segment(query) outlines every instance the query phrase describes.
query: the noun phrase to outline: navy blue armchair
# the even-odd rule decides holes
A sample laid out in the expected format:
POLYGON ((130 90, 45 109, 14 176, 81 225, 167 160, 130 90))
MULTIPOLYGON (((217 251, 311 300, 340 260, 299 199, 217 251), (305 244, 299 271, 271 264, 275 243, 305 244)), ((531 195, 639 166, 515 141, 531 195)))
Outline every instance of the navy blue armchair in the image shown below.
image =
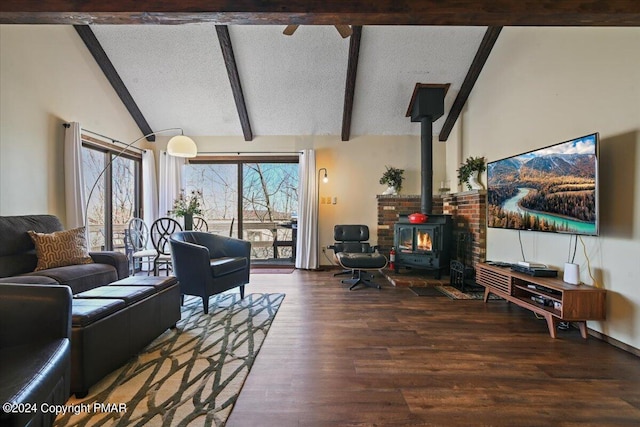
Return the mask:
POLYGON ((240 296, 244 299, 244 285, 249 283, 251 242, 208 233, 195 231, 174 232, 170 238, 172 260, 174 273, 179 282, 182 295, 188 295, 201 296, 203 303, 204 313, 208 313, 209 303, 209 297, 236 287, 240 287, 240 296))

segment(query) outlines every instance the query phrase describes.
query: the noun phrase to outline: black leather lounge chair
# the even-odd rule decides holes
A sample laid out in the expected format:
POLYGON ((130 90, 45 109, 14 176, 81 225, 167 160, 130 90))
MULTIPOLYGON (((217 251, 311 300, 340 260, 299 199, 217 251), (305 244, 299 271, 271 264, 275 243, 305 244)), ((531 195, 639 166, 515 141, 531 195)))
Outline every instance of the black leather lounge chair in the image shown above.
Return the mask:
POLYGON ((371 270, 379 270, 387 266, 387 260, 385 256, 377 252, 377 246, 372 247, 367 241, 369 240, 369 228, 365 225, 336 225, 334 228, 334 240, 337 242, 329 248, 334 249, 334 253, 338 262, 346 271, 351 273, 352 277, 341 281, 352 286, 348 289, 352 290, 360 284, 369 287, 382 288, 377 284, 372 281, 374 275, 368 272, 371 270))

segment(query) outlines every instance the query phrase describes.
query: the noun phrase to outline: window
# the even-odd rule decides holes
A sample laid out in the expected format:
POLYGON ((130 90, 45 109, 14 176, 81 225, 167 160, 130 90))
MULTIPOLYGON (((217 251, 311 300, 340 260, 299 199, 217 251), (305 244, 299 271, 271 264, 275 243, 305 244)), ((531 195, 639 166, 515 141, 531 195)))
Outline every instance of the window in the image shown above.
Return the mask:
POLYGON ((117 158, 118 148, 108 148, 101 144, 94 144, 89 141, 85 141, 83 135, 82 161, 85 186, 85 195, 89 203, 87 213, 89 232, 89 244, 90 250, 113 250, 124 252, 124 231, 132 217, 140 216, 141 172, 141 158, 133 153, 125 153, 117 158), (90 197, 89 193, 100 173, 113 158, 112 164, 99 179, 90 197))
POLYGON ((229 160, 199 159, 188 164, 185 169, 185 189, 187 193, 193 190, 201 191, 203 195, 203 216, 212 232, 242 238, 252 242, 252 259, 293 258, 293 223, 297 221, 298 199, 298 157, 265 158, 246 158, 229 160))

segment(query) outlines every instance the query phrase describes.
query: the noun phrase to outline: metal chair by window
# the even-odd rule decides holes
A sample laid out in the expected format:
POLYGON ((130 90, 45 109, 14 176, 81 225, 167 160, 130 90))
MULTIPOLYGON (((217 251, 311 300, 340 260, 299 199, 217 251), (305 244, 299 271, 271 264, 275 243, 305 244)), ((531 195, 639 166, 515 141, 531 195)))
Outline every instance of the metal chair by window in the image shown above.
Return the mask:
POLYGON ((272 231, 274 236, 274 240, 272 245, 275 259, 281 258, 279 251, 279 248, 284 247, 289 247, 291 252, 290 260, 295 263, 296 250, 297 240, 297 223, 291 222, 285 222, 283 223, 278 223, 272 231), (288 240, 280 240, 278 237, 278 230, 284 230, 287 235, 287 230, 291 230, 290 234, 291 238, 288 240))
POLYGON ((195 216, 193 218, 193 231, 209 232, 208 231, 208 225, 205 219, 201 217, 195 216))
POLYGON ((148 248, 149 238, 149 231, 147 226, 143 220, 139 218, 132 218, 129 223, 125 234, 127 242, 127 254, 129 261, 130 275, 134 275, 138 269, 142 270, 145 263, 147 264, 147 273, 153 271, 152 266, 153 261, 157 254, 156 250, 152 248, 148 248))
POLYGON ((169 239, 173 232, 182 231, 182 226, 174 218, 164 217, 156 220, 152 225, 150 234, 153 245, 157 253, 153 260, 154 268, 154 275, 159 275, 160 266, 163 265, 166 267, 166 273, 168 276, 172 268, 171 249, 169 239))
POLYGON ((133 258, 133 254, 134 250, 131 242, 130 233, 128 229, 124 229, 124 242, 125 254, 128 260, 129 274, 130 276, 135 274, 135 267, 133 258))

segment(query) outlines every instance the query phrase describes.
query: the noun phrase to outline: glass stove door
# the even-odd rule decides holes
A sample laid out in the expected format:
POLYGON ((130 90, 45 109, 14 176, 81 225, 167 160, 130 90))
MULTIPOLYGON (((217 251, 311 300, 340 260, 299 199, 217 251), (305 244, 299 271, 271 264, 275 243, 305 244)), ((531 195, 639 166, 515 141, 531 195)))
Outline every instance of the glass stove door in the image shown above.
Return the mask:
POLYGON ((400 227, 398 233, 398 251, 405 252, 413 252, 413 227, 400 227))

